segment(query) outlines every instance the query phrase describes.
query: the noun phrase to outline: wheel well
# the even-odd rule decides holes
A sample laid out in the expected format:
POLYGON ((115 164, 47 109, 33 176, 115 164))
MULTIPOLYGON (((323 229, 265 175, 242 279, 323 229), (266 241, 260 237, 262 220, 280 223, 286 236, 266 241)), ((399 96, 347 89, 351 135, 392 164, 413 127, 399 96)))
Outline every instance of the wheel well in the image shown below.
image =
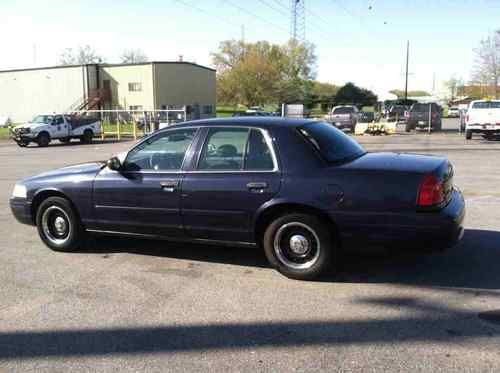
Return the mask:
POLYGON ((87 129, 84 130, 83 134, 91 132, 89 133, 93 134, 94 133, 92 129, 87 128, 87 129))
POLYGON ((49 138, 50 140, 50 136, 49 132, 48 132, 44 130, 44 131, 39 132, 37 136, 37 138, 41 136, 43 134, 47 135, 49 138))
POLYGON ((73 203, 64 193, 57 191, 49 190, 47 191, 43 191, 37 194, 35 198, 33 200, 31 206, 31 215, 34 223, 36 224, 36 217, 37 211, 41 203, 45 200, 50 197, 60 197, 65 199, 69 201, 76 214, 78 215, 78 212, 73 203))
POLYGON ((262 241, 266 227, 274 220, 280 216, 293 213, 302 213, 316 216, 317 217, 326 222, 334 233, 334 239, 337 245, 340 246, 341 242, 338 228, 330 216, 325 212, 316 208, 299 204, 288 203, 284 204, 280 204, 272 206, 263 211, 258 218, 255 227, 255 239, 258 244, 262 244, 262 241))

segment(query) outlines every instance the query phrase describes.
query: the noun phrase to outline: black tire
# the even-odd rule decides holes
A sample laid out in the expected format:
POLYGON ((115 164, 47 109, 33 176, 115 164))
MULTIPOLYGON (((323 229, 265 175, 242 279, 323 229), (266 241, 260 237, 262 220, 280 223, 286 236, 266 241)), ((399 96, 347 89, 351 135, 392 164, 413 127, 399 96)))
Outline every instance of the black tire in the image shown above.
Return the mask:
POLYGON ((471 140, 472 138, 472 131, 470 130, 466 130, 465 133, 466 140, 471 140))
POLYGON ((412 128, 412 125, 409 123, 405 123, 405 132, 411 132, 412 128))
POLYGON ((55 251, 70 252, 78 248, 84 237, 84 232, 79 217, 68 200, 60 197, 49 197, 41 203, 37 210, 36 217, 36 223, 39 235, 46 246, 55 251))
POLYGON ((64 144, 66 144, 70 142, 71 140, 72 139, 68 137, 66 138, 60 138, 59 141, 60 142, 64 144))
POLYGON ((84 131, 83 135, 80 139, 83 144, 91 144, 93 140, 94 134, 92 130, 87 129, 87 130, 84 131))
POLYGON ((38 146, 42 147, 46 147, 49 145, 51 138, 50 140, 50 136, 47 132, 43 132, 38 135, 37 139, 36 143, 37 141, 38 146))
POLYGON ((306 214, 294 213, 281 216, 274 220, 267 228, 264 234, 263 243, 265 254, 271 266, 287 277, 299 280, 311 280, 316 278, 327 271, 332 265, 335 252, 335 246, 332 234, 325 223, 315 216, 306 214), (296 242, 296 250, 292 249, 292 239, 296 242), (308 250, 300 254, 295 251, 308 250))

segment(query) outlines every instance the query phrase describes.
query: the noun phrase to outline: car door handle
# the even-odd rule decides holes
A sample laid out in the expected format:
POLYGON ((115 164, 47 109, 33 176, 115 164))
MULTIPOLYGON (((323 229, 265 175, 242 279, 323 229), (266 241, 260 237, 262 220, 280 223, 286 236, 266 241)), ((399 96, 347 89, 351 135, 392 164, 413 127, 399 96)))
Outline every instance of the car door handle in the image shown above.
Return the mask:
POLYGON ((173 192, 176 190, 179 185, 179 181, 175 180, 171 180, 167 181, 164 181, 160 182, 160 187, 166 192, 173 192))
POLYGON ((265 189, 269 186, 268 185, 266 182, 250 182, 247 184, 247 188, 251 191, 257 191, 265 189))

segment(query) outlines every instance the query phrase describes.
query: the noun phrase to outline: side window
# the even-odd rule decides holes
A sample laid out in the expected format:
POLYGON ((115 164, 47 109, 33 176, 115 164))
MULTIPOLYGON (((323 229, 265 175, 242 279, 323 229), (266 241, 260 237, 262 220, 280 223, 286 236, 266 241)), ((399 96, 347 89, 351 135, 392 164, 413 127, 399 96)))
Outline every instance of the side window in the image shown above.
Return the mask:
POLYGON ((209 132, 208 136, 203 148, 198 165, 198 170, 242 170, 245 151, 249 134, 249 130, 245 128, 212 128, 209 132))
POLYGON ((247 151, 245 162, 245 170, 256 171, 268 171, 274 169, 274 165, 272 156, 271 151, 261 131, 260 130, 252 129, 248 140, 247 151))
POLYGON ((161 171, 176 171, 180 170, 187 150, 194 138, 197 129, 182 129, 163 133, 148 139, 130 151, 125 162, 125 169, 132 171, 146 170, 161 171))
POLYGON ((54 121, 56 125, 59 125, 64 123, 63 117, 59 115, 57 116, 56 116, 54 121))

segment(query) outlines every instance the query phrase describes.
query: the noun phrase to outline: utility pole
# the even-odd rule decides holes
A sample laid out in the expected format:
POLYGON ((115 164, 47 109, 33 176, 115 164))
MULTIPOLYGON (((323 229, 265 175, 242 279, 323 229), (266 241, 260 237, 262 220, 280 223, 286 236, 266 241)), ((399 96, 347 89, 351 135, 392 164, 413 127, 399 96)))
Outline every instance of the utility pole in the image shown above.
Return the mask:
POLYGON ((305 42, 306 21, 305 16, 305 0, 291 0, 291 17, 290 38, 295 41, 305 42))
POLYGON ((407 42, 406 65, 405 82, 405 95, 404 93, 405 101, 406 101, 408 97, 408 78, 409 70, 408 72, 409 66, 409 39, 407 42))
POLYGON ((33 45, 33 65, 36 66, 37 62, 37 46, 35 42, 33 45))

